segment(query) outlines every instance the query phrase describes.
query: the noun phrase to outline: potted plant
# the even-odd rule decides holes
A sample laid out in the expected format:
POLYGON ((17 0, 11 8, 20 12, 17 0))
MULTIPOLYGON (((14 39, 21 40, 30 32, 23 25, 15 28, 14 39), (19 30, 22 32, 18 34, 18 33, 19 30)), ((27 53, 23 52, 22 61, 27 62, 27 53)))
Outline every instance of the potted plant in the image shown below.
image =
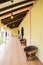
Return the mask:
POLYGON ((22 26, 21 30, 21 34, 23 40, 24 32, 24 28, 22 26))
POLYGON ((21 38, 20 42, 21 40, 21 44, 26 45, 26 39, 23 38, 24 36, 24 28, 22 26, 21 31, 22 40, 21 38))

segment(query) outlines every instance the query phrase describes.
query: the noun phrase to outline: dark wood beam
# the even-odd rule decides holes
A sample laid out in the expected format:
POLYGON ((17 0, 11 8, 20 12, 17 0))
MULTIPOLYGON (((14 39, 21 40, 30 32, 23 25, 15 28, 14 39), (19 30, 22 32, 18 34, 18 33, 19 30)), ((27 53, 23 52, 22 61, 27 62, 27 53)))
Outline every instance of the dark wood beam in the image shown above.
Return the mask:
POLYGON ((1 16, 5 15, 18 10, 28 7, 33 6, 33 2, 32 4, 29 4, 25 6, 12 10, 5 13, 1 14, 0 15, 1 16))
POLYGON ((0 0, 0 4, 10 1, 11 0, 0 0))
POLYGON ((7 27, 9 27, 11 29, 15 28, 19 26, 23 19, 22 17, 21 19, 17 20, 17 21, 12 23, 12 24, 7 25, 7 27))
POLYGON ((5 24, 4 25, 12 22, 17 20, 18 19, 25 17, 26 13, 27 15, 28 10, 26 11, 24 11, 15 15, 13 15, 14 19, 11 19, 11 17, 8 17, 1 20, 1 23, 5 24))
POLYGON ((28 10, 27 11, 23 11, 23 12, 19 13, 18 14, 14 15, 14 19, 11 20, 11 18, 10 18, 10 21, 9 21, 9 17, 5 19, 2 19, 2 23, 7 25, 8 28, 9 27, 11 29, 18 27, 19 26, 26 15, 27 14, 28 10), (15 18, 17 18, 15 19, 15 18), (3 21, 3 20, 5 20, 3 21), (6 19, 7 19, 7 20, 6 19), (9 22, 8 21, 9 21, 9 22))
POLYGON ((13 4, 11 5, 0 9, 0 12, 11 8, 24 4, 35 0, 26 0, 15 4, 13 4))

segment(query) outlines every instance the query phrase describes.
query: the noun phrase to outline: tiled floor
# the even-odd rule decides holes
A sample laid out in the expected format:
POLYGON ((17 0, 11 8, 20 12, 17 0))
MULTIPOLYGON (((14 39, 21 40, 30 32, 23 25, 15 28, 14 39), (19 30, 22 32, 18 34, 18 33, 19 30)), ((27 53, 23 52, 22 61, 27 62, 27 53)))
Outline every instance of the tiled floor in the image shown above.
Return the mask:
POLYGON ((36 59, 31 61, 27 61, 27 64, 30 65, 43 65, 40 61, 40 60, 36 58, 36 59))
POLYGON ((0 51, 0 65, 42 65, 42 63, 38 60, 36 59, 32 61, 26 61, 26 58, 23 48, 20 43, 17 37, 13 37, 9 38, 6 42, 6 45, 4 42, 3 44, 0 48, 1 48, 0 51))
MULTIPOLYGON (((0 60, 1 60, 0 62, 0 65, 27 65, 27 62, 26 62, 26 57, 25 57, 25 54, 20 43, 17 37, 14 38, 14 37, 11 37, 11 40, 10 41, 8 40, 7 41, 6 44, 5 44, 1 47, 3 51, 2 51, 2 54, 1 54, 1 52, 0 53, 1 55, 0 56, 1 57, 0 60), (1 60, 2 57, 2 60, 1 60), (2 55, 2 54, 4 54, 2 55), (3 57, 2 56, 3 56, 3 57)), ((1 51, 1 50, 0 50, 1 51)))

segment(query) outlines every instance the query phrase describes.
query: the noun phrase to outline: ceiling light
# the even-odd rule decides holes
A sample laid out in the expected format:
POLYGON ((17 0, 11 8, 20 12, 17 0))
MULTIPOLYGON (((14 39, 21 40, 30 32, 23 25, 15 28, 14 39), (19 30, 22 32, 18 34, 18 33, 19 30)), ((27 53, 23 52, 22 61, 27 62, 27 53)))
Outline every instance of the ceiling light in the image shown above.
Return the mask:
POLYGON ((13 12, 11 14, 11 19, 14 19, 13 12))
MULTIPOLYGON (((11 19, 14 19, 13 12, 11 12, 11 19)), ((13 4, 13 0, 11 0, 12 6, 13 4)), ((13 11, 13 8, 12 9, 13 11)))
POLYGON ((15 24, 12 25, 15 26, 15 24))

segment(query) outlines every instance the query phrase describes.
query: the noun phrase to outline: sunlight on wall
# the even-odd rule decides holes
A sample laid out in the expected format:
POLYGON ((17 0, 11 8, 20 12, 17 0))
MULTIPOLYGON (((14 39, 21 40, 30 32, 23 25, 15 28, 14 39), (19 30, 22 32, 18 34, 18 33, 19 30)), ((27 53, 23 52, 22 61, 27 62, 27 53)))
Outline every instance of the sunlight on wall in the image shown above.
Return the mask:
POLYGON ((29 26, 30 28, 29 22, 30 24, 30 20, 29 17, 30 19, 29 15, 29 11, 28 13, 23 20, 19 27, 20 32, 22 27, 24 28, 24 37, 27 41, 27 45, 30 45, 29 40, 30 42, 30 32, 29 34, 30 31, 29 26))
POLYGON ((13 36, 18 36, 18 28, 15 28, 11 30, 13 36))
MULTIPOLYGON (((42 62, 43 62, 43 0, 39 0, 39 2, 33 7, 32 12, 32 43, 31 44, 37 46, 38 47, 38 51, 37 55, 42 62)), ((24 19, 19 27, 20 31, 22 26, 23 28, 24 26, 24 39, 25 37, 27 41, 27 45, 30 45, 30 40, 29 41, 30 36, 29 38, 30 34, 29 36, 30 32, 29 31, 30 27, 30 24, 29 26, 30 22, 29 17, 29 12, 26 17, 24 19)))
POLYGON ((39 1, 36 5, 32 10, 32 44, 38 47, 39 51, 38 49, 38 56, 43 63, 43 28, 42 30, 43 26, 43 0, 39 0, 39 1))
POLYGON ((0 20, 0 27, 3 26, 6 30, 10 30, 13 36, 18 36, 18 28, 15 28, 11 29, 3 24, 2 24, 0 20))

